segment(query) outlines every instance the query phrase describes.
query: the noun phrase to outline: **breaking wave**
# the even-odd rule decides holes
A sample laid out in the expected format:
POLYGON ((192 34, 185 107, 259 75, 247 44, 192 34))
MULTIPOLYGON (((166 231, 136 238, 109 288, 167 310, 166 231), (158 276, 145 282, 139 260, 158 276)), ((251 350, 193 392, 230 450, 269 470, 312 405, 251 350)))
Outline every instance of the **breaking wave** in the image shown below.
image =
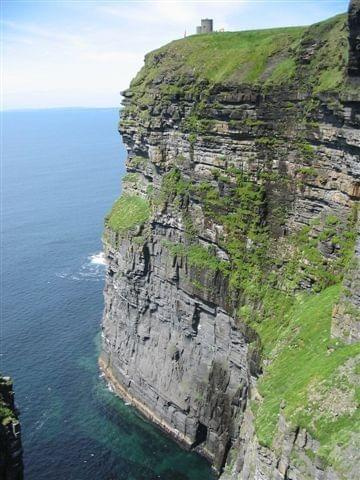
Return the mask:
POLYGON ((96 254, 90 256, 90 260, 92 264, 99 265, 106 265, 106 261, 104 252, 100 252, 96 254))
POLYGON ((95 281, 100 281, 103 279, 105 270, 106 262, 105 256, 103 252, 98 252, 98 253, 90 255, 84 263, 75 271, 64 271, 56 273, 56 277, 64 279, 70 279, 74 281, 90 280, 95 281))

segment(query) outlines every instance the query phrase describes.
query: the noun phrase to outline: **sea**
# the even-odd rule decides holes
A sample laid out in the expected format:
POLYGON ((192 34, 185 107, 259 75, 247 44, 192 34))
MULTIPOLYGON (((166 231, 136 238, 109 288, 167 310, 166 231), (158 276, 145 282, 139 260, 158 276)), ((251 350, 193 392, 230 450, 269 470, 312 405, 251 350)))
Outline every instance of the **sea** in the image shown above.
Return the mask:
POLYGON ((16 403, 20 411, 26 480, 210 480, 214 478, 207 462, 195 453, 186 451, 147 421, 130 405, 126 404, 112 392, 99 371, 97 361, 99 353, 105 267, 101 241, 104 217, 120 193, 126 153, 117 130, 119 109, 61 109, 10 111, 2 112, 1 164, 2 170, 2 302, 0 340, 0 372, 13 377, 16 403))

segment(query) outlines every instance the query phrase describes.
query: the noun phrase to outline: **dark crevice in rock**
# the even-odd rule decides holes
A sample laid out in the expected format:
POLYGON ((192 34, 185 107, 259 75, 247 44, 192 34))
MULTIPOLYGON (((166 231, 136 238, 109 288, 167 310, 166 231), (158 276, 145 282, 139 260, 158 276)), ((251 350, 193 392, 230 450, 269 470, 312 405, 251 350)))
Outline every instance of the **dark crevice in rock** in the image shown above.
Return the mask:
POLYGON ((199 334, 198 333, 198 329, 200 321, 200 310, 198 304, 196 304, 194 310, 192 318, 192 328, 194 332, 195 335, 199 334))
POLYGON ((149 247, 145 244, 143 248, 144 264, 144 276, 146 276, 150 269, 150 256, 149 247))
POLYGON ((172 357, 172 361, 173 360, 176 362, 178 362, 180 358, 180 352, 177 350, 176 350, 172 357))
POLYGON ((220 472, 221 473, 222 473, 225 467, 226 462, 228 457, 228 455, 232 447, 232 442, 231 438, 229 438, 225 446, 223 457, 223 460, 219 470, 220 472))
POLYGON ((195 448, 206 441, 208 433, 208 429, 203 423, 199 422, 198 423, 198 424, 196 432, 195 441, 192 446, 192 448, 195 448))

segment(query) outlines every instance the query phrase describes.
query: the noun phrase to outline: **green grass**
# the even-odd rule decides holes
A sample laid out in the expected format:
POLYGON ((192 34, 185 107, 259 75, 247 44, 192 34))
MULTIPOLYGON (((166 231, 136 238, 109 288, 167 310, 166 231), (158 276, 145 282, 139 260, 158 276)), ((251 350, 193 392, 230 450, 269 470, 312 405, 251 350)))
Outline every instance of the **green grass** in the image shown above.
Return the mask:
POLYGON ((0 423, 3 424, 7 423, 8 420, 12 420, 15 419, 15 416, 13 411, 9 408, 5 406, 0 404, 0 423))
POLYGON ((194 266, 201 269, 205 269, 214 272, 220 269, 221 265, 221 260, 216 257, 215 253, 210 251, 209 249, 204 247, 200 245, 191 245, 187 251, 187 256, 189 265, 194 266))
MULTIPOLYGON (((244 84, 267 86, 297 83, 301 87, 311 88, 315 93, 337 89, 342 85, 345 77, 347 54, 347 38, 346 15, 339 15, 330 19, 308 27, 294 27, 235 32, 216 32, 211 34, 197 35, 174 41, 146 55, 145 65, 131 84, 131 89, 144 96, 144 104, 148 103, 149 87, 155 79, 160 78, 165 74, 172 84, 162 87, 164 99, 168 94, 182 96, 188 74, 195 75, 196 81, 186 88, 195 89, 198 82, 205 80, 211 85, 221 83, 244 84), (308 64, 298 61, 307 44, 316 44, 317 47, 308 64)), ((204 95, 204 84, 198 91, 204 95)))
MULTIPOLYGON (((360 345, 345 345, 330 338, 332 310, 339 297, 340 286, 335 285, 316 295, 304 295, 298 298, 281 324, 275 317, 254 325, 260 336, 264 349, 264 357, 271 361, 265 368, 257 386, 264 400, 259 404, 253 406, 256 413, 256 430, 260 442, 265 445, 271 445, 276 429, 281 401, 286 402, 283 411, 287 420, 295 426, 301 426, 321 442, 320 453, 328 460, 335 446, 348 438, 353 430, 359 429, 360 413, 343 412, 336 416, 329 414, 327 400, 333 394, 335 387, 344 391, 344 395, 350 395, 351 386, 338 374, 338 370, 348 359, 360 354, 360 345)), ((353 396, 359 402, 359 390, 353 396)))
POLYGON ((301 168, 297 169, 297 173, 299 173, 303 175, 313 177, 317 176, 318 172, 314 167, 299 167, 301 168))
POLYGON ((189 53, 186 63, 214 83, 218 83, 228 79, 241 80, 245 83, 257 83, 268 65, 268 59, 296 45, 303 31, 301 27, 290 28, 263 30, 207 35, 206 38, 200 36, 192 37, 189 41, 190 45, 195 46, 195 50, 189 53))
POLYGON ((221 271, 227 275, 228 264, 226 261, 219 259, 211 249, 199 244, 192 244, 188 245, 182 244, 177 244, 170 242, 165 242, 164 244, 174 256, 179 256, 187 259, 189 265, 200 270, 205 270, 213 273, 221 271))
POLYGON ((315 38, 321 40, 321 45, 312 58, 310 64, 306 70, 306 74, 314 88, 314 93, 337 90, 343 85, 348 57, 348 40, 347 15, 337 15, 337 16, 311 26, 306 33, 305 38, 307 40, 315 38))
POLYGON ((122 181, 123 183, 127 183, 131 184, 136 185, 139 180, 139 174, 137 173, 127 173, 127 174, 123 176, 122 181))
POLYGON ((267 85, 278 84, 288 83, 294 76, 296 71, 296 63, 294 58, 287 58, 281 61, 272 71, 269 77, 266 82, 267 85))
POLYGON ((279 63, 283 63, 283 70, 294 66, 284 63, 286 55, 290 56, 290 50, 296 47, 305 27, 291 27, 284 28, 238 32, 229 32, 201 35, 196 35, 175 41, 147 55, 145 70, 142 70, 133 83, 135 85, 143 80, 150 81, 162 72, 176 70, 182 73, 193 72, 197 75, 208 80, 213 83, 218 83, 230 79, 237 81, 241 80, 245 83, 256 83, 267 68, 269 59, 281 53, 281 59, 271 68, 269 73, 276 68, 279 63), (159 62, 155 63, 158 56, 164 53, 168 54, 159 62))
POLYGON ((106 225, 116 232, 124 232, 144 223, 149 217, 150 211, 148 202, 144 199, 138 196, 130 195, 122 195, 115 203, 105 221, 106 225))

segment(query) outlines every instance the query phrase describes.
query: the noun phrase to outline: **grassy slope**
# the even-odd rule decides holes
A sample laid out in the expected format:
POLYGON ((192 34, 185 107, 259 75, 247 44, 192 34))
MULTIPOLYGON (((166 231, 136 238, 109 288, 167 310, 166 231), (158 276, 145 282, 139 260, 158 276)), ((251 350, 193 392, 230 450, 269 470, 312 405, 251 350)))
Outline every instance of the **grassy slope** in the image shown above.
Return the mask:
POLYGON ((297 44, 305 28, 297 27, 243 32, 210 34, 203 36, 193 36, 186 42, 179 42, 174 45, 178 50, 179 54, 184 56, 187 65, 198 74, 215 83, 219 83, 228 79, 240 80, 251 83, 257 80, 265 70, 269 59, 280 52, 286 59, 290 56, 289 49, 297 44))
POLYGON ((132 88, 148 85, 160 75, 165 75, 170 79, 172 84, 181 87, 181 77, 185 74, 194 74, 197 80, 206 80, 213 84, 224 82, 238 84, 263 85, 272 86, 295 81, 310 88, 315 92, 337 89, 344 81, 347 56, 347 38, 346 15, 339 15, 330 19, 308 27, 295 27, 248 31, 216 33, 191 36, 171 43, 147 55, 145 65, 133 82, 132 88), (303 65, 298 60, 299 54, 303 48, 301 41, 312 43, 320 41, 319 47, 308 65, 303 65))
POLYGON ((263 343, 265 356, 270 361, 259 381, 258 387, 263 399, 262 403, 253 406, 256 412, 256 427, 259 440, 266 445, 271 445, 276 428, 281 402, 284 402, 284 415, 295 426, 302 426, 321 442, 320 454, 326 459, 331 461, 331 453, 336 445, 347 441, 352 433, 360 430, 360 410, 354 411, 360 399, 359 377, 360 357, 360 344, 346 345, 331 339, 330 334, 332 310, 339 296, 339 286, 333 286, 316 295, 305 295, 298 298, 295 304, 285 317, 283 324, 278 325, 278 319, 274 318, 264 321, 256 326, 263 343), (348 360, 356 356, 353 362, 348 360))
POLYGON ((115 203, 105 221, 106 225, 116 232, 125 232, 130 229, 145 222, 148 218, 150 212, 148 202, 142 198, 137 196, 123 194, 115 203))

